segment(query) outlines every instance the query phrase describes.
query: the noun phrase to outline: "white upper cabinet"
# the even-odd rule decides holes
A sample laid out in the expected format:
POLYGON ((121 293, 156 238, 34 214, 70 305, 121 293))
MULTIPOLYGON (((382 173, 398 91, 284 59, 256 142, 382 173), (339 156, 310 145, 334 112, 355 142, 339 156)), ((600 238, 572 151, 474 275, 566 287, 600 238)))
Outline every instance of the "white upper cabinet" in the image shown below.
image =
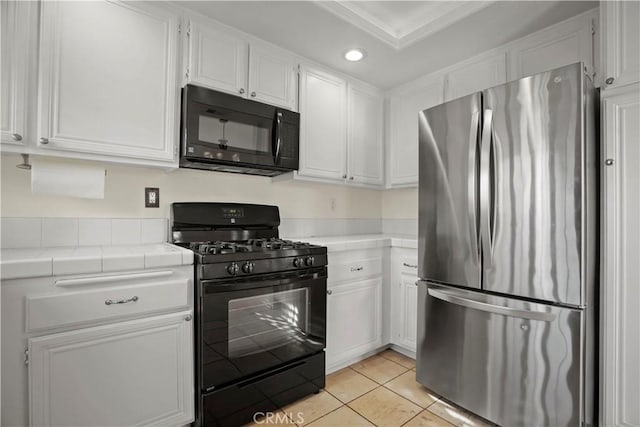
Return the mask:
POLYGON ((2 1, 0 5, 1 33, 0 89, 1 97, 0 116, 1 120, 0 135, 0 142, 14 145, 19 148, 24 146, 27 135, 27 126, 28 104, 27 99, 29 95, 28 86, 30 74, 29 64, 30 56, 34 49, 31 45, 32 31, 29 30, 33 24, 29 16, 35 15, 36 4, 34 2, 2 1))
POLYGON ((348 151, 347 155, 348 163, 347 173, 349 182, 378 185, 382 185, 384 180, 383 157, 383 97, 376 89, 360 85, 348 84, 348 151))
POLYGON ((297 66, 292 58, 279 52, 275 49, 255 44, 252 44, 249 49, 249 78, 248 91, 249 97, 269 104, 281 106, 291 110, 297 110, 297 66))
POLYGON ((189 82, 206 86, 229 93, 242 95, 246 93, 247 83, 246 78, 247 74, 248 44, 245 40, 240 39, 222 31, 218 31, 209 26, 201 25, 194 21, 190 21, 188 32, 189 41, 188 52, 188 65, 186 73, 189 82))
POLYGON ((406 89, 401 92, 392 94, 390 100, 390 135, 389 154, 388 181, 390 186, 416 186, 418 182, 418 113, 423 110, 439 104, 443 102, 443 81, 441 77, 435 79, 416 88, 406 89))
POLYGON ((316 179, 326 182, 343 183, 368 186, 382 186, 384 179, 383 154, 383 96, 376 88, 361 83, 349 82, 337 76, 303 65, 300 72, 300 107, 301 119, 300 142, 300 168, 295 177, 305 179, 316 179))
POLYGON ((603 77, 606 88, 624 85, 640 81, 640 1, 601 1, 601 7, 602 21, 604 29, 602 46, 604 51, 602 55, 605 61, 603 77))
POLYGON ((247 40, 228 31, 215 29, 211 24, 207 25, 191 20, 188 31, 188 63, 186 71, 187 82, 226 92, 247 98, 293 110, 297 109, 297 62, 294 57, 272 47, 255 43, 250 44, 247 40))
POLYGON ((40 149, 96 154, 105 156, 175 163, 177 153, 179 92, 177 80, 178 17, 170 12, 143 2, 48 2, 41 2, 41 35, 40 39, 38 140, 40 149))
POLYGON ((303 66, 300 75, 300 111, 301 115, 300 136, 300 161, 299 174, 305 176, 337 180, 342 180, 346 178, 346 164, 345 160, 347 139, 346 116, 347 83, 343 80, 324 72, 303 66))
POLYGON ((589 75, 593 75, 594 71, 593 62, 593 22, 596 18, 594 14, 590 12, 579 17, 548 28, 533 35, 524 38, 515 43, 510 50, 510 80, 514 80, 574 63, 582 61, 589 75))
POLYGON ((505 83, 507 81, 506 70, 506 55, 502 52, 501 54, 484 57, 477 61, 466 63, 461 66, 456 68, 448 73, 446 79, 446 83, 445 100, 447 101, 468 95, 472 93, 505 83))

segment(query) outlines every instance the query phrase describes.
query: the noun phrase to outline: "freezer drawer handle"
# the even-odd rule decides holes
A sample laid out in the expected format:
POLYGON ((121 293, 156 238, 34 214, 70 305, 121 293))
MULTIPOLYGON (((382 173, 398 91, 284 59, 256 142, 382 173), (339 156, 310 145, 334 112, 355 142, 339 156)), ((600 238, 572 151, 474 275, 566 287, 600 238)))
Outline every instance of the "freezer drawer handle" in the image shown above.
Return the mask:
POLYGON ((445 291, 429 288, 427 293, 432 297, 454 304, 477 310, 499 314, 512 317, 549 322, 553 321, 556 316, 552 313, 517 309, 508 307, 500 306, 452 295, 445 291))

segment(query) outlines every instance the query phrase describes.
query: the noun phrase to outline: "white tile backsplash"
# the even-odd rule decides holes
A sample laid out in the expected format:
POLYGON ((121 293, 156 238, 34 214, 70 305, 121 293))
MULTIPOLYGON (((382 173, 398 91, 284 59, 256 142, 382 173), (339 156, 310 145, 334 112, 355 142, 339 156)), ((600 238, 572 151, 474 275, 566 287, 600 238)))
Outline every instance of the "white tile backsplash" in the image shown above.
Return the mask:
POLYGON ((64 247, 71 246, 73 247, 78 245, 78 218, 42 218, 42 247, 64 247))
POLYGON ((61 248, 76 247, 148 244, 166 242, 168 237, 168 220, 163 218, 133 218, 129 219, 111 218, 23 218, 5 217, 0 219, 0 229, 1 243, 0 248, 6 249, 46 247, 57 247, 61 248))
POLYGON ((112 245, 132 244, 136 244, 140 243, 141 237, 141 219, 112 219, 112 245))
POLYGON ((95 246, 110 245, 112 237, 112 220, 105 218, 80 218, 78 223, 79 225, 79 237, 78 242, 79 246, 95 246))
POLYGON ((42 243, 42 218, 8 218, 0 218, 0 222, 1 248, 27 248, 40 247, 42 243))
POLYGON ((164 219, 146 219, 141 221, 141 236, 140 243, 146 244, 147 243, 156 243, 163 242, 167 241, 167 221, 164 219))

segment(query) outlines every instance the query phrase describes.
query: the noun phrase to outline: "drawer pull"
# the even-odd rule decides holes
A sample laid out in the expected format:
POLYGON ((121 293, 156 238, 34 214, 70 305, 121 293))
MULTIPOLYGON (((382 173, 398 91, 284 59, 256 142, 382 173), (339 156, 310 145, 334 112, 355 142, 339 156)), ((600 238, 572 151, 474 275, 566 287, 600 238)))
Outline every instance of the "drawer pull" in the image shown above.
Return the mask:
POLYGON ((359 266, 357 267, 351 267, 350 270, 352 272, 362 271, 364 268, 363 266, 359 266))
POLYGON ((122 304, 130 303, 131 302, 135 302, 139 300, 138 296, 132 296, 134 297, 127 299, 115 300, 108 299, 105 301, 105 305, 122 304))
POLYGON ((410 268, 418 268, 418 266, 416 265, 414 265, 403 262, 403 266, 410 268))

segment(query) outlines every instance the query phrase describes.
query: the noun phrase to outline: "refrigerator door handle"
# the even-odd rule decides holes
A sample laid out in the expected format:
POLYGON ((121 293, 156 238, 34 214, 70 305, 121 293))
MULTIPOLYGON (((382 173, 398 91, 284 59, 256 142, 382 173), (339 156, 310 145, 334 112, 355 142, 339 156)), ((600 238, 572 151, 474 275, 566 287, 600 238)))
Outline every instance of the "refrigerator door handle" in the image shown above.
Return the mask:
POLYGON ((480 166, 480 232, 484 257, 483 259, 486 266, 493 266, 493 259, 491 235, 491 209, 492 201, 490 163, 493 123, 493 112, 489 109, 485 109, 483 119, 483 127, 481 141, 480 166))
POLYGON ((511 317, 516 317, 524 319, 551 322, 557 317, 554 313, 520 309, 496 305, 468 298, 464 298, 450 293, 445 290, 440 289, 428 288, 428 294, 433 297, 447 302, 472 309, 503 315, 511 317))
POLYGON ((471 253, 475 255, 476 264, 478 264, 480 254, 478 228, 477 198, 476 170, 479 126, 480 111, 475 111, 472 115, 469 136, 468 165, 468 215, 470 235, 471 253))

